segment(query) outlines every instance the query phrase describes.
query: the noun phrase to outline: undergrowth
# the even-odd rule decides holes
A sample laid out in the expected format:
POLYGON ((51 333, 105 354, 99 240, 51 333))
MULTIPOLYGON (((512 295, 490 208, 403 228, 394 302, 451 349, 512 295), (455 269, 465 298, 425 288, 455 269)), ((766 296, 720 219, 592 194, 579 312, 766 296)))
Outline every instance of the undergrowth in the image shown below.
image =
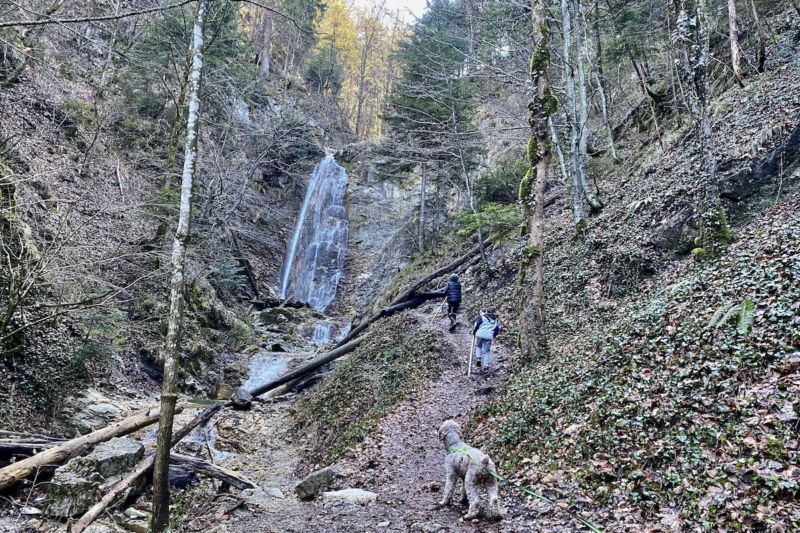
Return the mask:
POLYGON ((323 381, 307 396, 295 403, 295 430, 305 432, 314 443, 314 453, 321 463, 329 464, 335 461, 352 446, 365 438, 391 408, 414 393, 423 385, 440 374, 445 366, 454 363, 452 349, 439 332, 421 329, 415 316, 404 313, 377 323, 367 339, 346 359, 338 363, 333 375, 323 381))
POLYGON ((765 530, 775 524, 800 528, 797 505, 800 483, 795 467, 800 453, 797 435, 800 381, 800 266, 796 255, 800 245, 800 221, 790 213, 797 206, 788 206, 759 228, 746 230, 721 259, 692 266, 685 277, 622 310, 619 320, 582 337, 555 353, 551 361, 518 370, 502 395, 482 408, 474 419, 488 436, 486 443, 508 471, 515 470, 521 479, 540 484, 574 484, 585 496, 614 508, 634 504, 651 520, 675 512, 675 518, 705 528, 765 530))

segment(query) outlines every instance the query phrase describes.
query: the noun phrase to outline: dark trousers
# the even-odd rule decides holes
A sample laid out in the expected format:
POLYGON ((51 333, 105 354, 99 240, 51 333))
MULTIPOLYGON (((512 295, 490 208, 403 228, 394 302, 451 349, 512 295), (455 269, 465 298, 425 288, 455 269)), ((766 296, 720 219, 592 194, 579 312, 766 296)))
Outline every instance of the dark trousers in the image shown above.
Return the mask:
POLYGON ((452 302, 448 301, 447 304, 448 308, 447 313, 448 313, 448 317, 452 317, 454 318, 458 311, 460 306, 460 301, 454 302, 452 302))

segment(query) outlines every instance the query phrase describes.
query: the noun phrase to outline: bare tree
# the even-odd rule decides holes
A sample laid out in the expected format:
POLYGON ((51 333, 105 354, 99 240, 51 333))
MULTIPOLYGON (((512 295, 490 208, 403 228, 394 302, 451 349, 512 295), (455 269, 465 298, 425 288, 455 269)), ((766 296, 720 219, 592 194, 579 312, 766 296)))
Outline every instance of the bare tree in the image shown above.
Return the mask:
POLYGON ((544 0, 532 0, 531 11, 533 50, 530 65, 530 76, 534 91, 533 98, 529 106, 531 131, 527 154, 530 166, 520 185, 519 198, 527 216, 528 243, 523 252, 523 263, 520 268, 521 282, 531 285, 530 297, 526 298, 521 319, 520 346, 524 357, 528 360, 545 355, 546 347, 543 307, 544 196, 545 185, 551 155, 548 128, 548 119, 555 109, 556 103, 549 84, 548 75, 550 52, 548 45, 548 28, 546 18, 546 8, 544 0))
POLYGON ((744 84, 745 75, 741 63, 741 50, 739 42, 738 28, 737 11, 735 0, 728 0, 727 3, 729 22, 729 37, 731 53, 731 61, 734 74, 738 83, 743 86, 744 84))
POLYGON ((561 0, 562 18, 562 39, 564 68, 563 70, 566 96, 566 114, 569 131, 569 154, 571 165, 571 195, 573 215, 573 220, 576 227, 583 225, 585 216, 582 198, 582 191, 580 161, 578 150, 578 121, 576 108, 577 104, 575 93, 575 77, 572 58, 572 23, 569 5, 569 0, 561 0))
POLYGON ((586 175, 586 162, 588 150, 588 111, 587 82, 585 73, 584 62, 588 55, 586 48, 585 29, 581 12, 580 0, 573 0, 573 10, 574 30, 578 79, 579 108, 578 113, 579 142, 578 149, 578 165, 581 188, 583 194, 593 211, 598 211, 604 207, 602 203, 592 191, 586 175))
POLYGON ((190 230, 193 180, 197 161, 197 155, 200 97, 200 86, 203 62, 202 54, 204 21, 207 0, 199 0, 193 28, 191 50, 192 58, 185 144, 185 157, 182 178, 178 225, 174 238, 172 256, 172 274, 170 290, 170 309, 167 334, 163 354, 164 365, 161 398, 161 413, 153 480, 153 513, 150 526, 154 532, 166 531, 169 519, 169 487, 168 472, 174 415, 177 398, 177 378, 184 309, 183 295, 185 283, 184 275, 186 259, 186 251, 190 230))

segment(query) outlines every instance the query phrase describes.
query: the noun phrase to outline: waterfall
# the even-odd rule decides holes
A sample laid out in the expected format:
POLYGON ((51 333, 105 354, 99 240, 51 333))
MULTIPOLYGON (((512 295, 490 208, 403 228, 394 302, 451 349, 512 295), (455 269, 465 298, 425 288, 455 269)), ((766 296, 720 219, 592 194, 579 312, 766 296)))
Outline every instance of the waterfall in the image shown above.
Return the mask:
POLYGON ((328 154, 316 167, 313 173, 299 214, 284 265, 281 287, 281 298, 290 297, 308 303, 316 309, 322 311, 331 303, 335 296, 338 283, 342 275, 346 251, 347 231, 348 224, 344 204, 344 198, 348 177, 345 169, 337 164, 332 154, 328 154))

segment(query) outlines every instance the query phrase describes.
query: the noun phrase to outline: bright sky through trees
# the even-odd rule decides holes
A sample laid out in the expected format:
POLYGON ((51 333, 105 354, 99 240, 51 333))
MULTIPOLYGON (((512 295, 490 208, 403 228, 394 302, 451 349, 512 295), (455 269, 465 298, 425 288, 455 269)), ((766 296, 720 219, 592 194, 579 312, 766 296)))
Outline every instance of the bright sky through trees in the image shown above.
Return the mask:
MULTIPOLYGON (((405 19, 409 23, 420 17, 427 6, 427 0, 385 0, 385 6, 387 10, 392 12, 399 11, 401 17, 405 19)), ((370 7, 383 0, 356 0, 357 4, 366 7, 370 7)))

